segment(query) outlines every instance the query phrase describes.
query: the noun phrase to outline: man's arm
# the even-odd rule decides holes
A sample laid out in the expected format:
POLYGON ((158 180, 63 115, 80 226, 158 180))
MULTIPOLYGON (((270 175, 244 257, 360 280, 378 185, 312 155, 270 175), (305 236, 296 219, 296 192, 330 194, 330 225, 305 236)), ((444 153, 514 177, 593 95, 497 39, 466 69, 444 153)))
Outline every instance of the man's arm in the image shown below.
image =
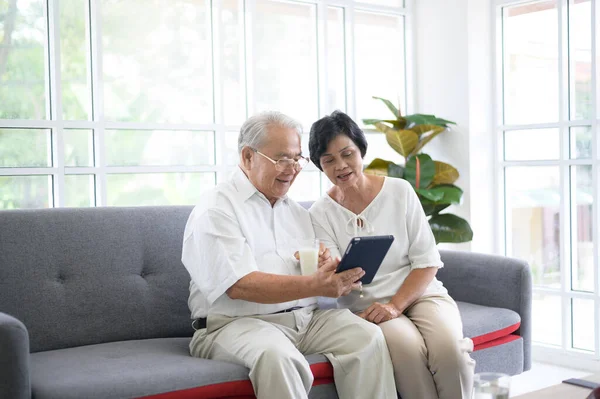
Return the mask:
POLYGON ((227 295, 232 299, 240 299, 252 302, 269 304, 286 302, 314 296, 318 296, 315 289, 312 285, 310 276, 291 276, 271 274, 257 271, 250 273, 239 280, 226 291, 227 295))
POLYGON ((359 268, 336 274, 335 270, 339 261, 330 257, 312 276, 277 275, 259 271, 251 250, 241 231, 237 220, 232 215, 217 209, 210 209, 198 215, 184 241, 182 260, 194 281, 206 297, 210 304, 224 293, 233 299, 239 299, 259 303, 280 303, 309 297, 320 296, 337 297, 347 294, 355 286, 354 282, 361 278, 364 273, 359 268))
POLYGON ((248 274, 240 279, 227 290, 226 294, 232 299, 239 299, 259 303, 281 303, 316 296, 339 297, 347 294, 359 286, 355 282, 364 276, 364 270, 356 268, 340 273, 334 273, 340 260, 329 258, 312 276, 294 276, 278 275, 256 271, 248 274))

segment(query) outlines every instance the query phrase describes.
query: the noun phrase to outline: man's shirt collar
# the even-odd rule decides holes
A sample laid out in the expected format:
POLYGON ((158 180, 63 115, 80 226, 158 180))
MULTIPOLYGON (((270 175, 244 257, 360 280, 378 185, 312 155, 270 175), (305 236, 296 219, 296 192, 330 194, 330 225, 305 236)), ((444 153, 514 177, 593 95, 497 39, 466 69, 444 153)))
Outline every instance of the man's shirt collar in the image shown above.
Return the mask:
MULTIPOLYGON (((245 201, 252 197, 254 194, 258 195, 263 198, 269 202, 267 198, 256 188, 243 171, 239 165, 233 173, 233 181, 236 188, 242 200, 245 201)), ((278 202, 281 201, 287 202, 287 195, 278 200, 278 202)))

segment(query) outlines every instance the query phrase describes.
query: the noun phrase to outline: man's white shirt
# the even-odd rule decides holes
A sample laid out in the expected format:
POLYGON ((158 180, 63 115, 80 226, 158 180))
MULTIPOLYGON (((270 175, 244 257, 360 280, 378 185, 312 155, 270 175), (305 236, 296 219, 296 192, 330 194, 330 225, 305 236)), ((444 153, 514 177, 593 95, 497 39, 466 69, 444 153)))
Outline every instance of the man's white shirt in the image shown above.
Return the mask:
POLYGON ((192 318, 205 317, 210 314, 219 314, 233 317, 273 313, 296 306, 307 306, 316 304, 317 298, 309 298, 277 304, 263 304, 241 300, 233 300, 227 296, 226 291, 241 278, 254 271, 283 275, 301 275, 299 263, 293 256, 301 241, 315 237, 309 213, 301 205, 286 197, 279 200, 272 206, 264 195, 257 190, 239 167, 228 181, 203 194, 201 203, 194 208, 185 227, 182 256, 182 261, 191 276, 189 302, 192 318))

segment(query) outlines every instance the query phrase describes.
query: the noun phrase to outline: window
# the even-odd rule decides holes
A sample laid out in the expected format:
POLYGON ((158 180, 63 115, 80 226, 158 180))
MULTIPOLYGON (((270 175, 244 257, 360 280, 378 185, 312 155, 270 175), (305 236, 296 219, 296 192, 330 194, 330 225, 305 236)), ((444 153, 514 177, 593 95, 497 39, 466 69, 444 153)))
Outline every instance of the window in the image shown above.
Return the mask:
MULTIPOLYGON (((402 0, 350 1, 331 3, 321 0, 297 2, 274 0, 109 0, 7 0, 0 3, 0 209, 84 206, 192 204, 199 200, 201 192, 226 179, 237 163, 237 131, 247 116, 263 110, 277 109, 301 121, 307 130, 316 119, 339 108, 357 119, 387 116, 385 107, 370 98, 380 96, 396 99, 406 108, 405 20, 408 13, 402 0)), ((313 165, 301 172, 290 192, 298 201, 316 199, 328 183, 313 165)), ((374 146, 386 148, 379 134, 369 135, 374 146)))
POLYGON ((499 6, 501 44, 498 69, 502 78, 499 91, 500 119, 498 128, 503 155, 500 163, 503 179, 506 254, 527 260, 532 267, 534 287, 533 308, 533 340, 538 347, 551 352, 567 353, 579 358, 600 359, 599 280, 599 224, 598 201, 600 194, 600 158, 598 132, 600 109, 597 95, 599 72, 597 62, 600 58, 600 5, 590 0, 543 0, 499 6))

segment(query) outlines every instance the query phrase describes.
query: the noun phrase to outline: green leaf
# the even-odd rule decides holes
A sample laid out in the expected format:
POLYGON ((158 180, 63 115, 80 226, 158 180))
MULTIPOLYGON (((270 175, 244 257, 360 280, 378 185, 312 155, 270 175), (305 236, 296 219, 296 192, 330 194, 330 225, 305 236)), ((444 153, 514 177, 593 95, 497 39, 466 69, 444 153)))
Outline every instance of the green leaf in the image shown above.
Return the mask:
POLYGON ((408 130, 397 130, 390 127, 382 123, 376 123, 375 125, 377 129, 385 133, 388 144, 397 152, 401 154, 402 156, 407 157, 418 143, 418 136, 415 132, 408 130))
POLYGON ((380 100, 385 103, 385 104, 389 110, 393 113, 393 115, 397 118, 401 116, 400 112, 392 102, 386 99, 379 97, 373 96, 374 99, 376 99, 380 100))
POLYGON ((393 162, 385 160, 379 158, 375 158, 363 171, 367 174, 375 175, 386 176, 397 178, 402 178, 404 174, 404 168, 398 165, 393 162))
POLYGON ((436 185, 447 184, 453 184, 459 177, 459 172, 452 166, 446 163, 438 161, 434 161, 435 165, 435 174, 433 179, 432 184, 436 185))
POLYGON ((471 241, 473 237, 473 232, 468 222, 465 220, 453 214, 436 214, 429 219, 429 223, 435 237, 437 243, 443 242, 452 243, 458 243, 471 241))
POLYGON ((363 123, 363 124, 368 125, 374 125, 377 123, 382 122, 386 122, 386 120, 378 119, 362 119, 363 123))
POLYGON ((459 204, 464 191, 458 187, 454 185, 440 185, 429 189, 429 191, 441 195, 441 198, 438 200, 433 200, 440 204, 459 204))
POLYGON ((388 176, 388 170, 391 165, 395 165, 393 162, 385 160, 379 158, 375 158, 363 171, 367 174, 384 176, 388 176))
POLYGON ((404 168, 394 163, 390 163, 388 166, 388 176, 391 177, 399 178, 403 178, 404 174, 404 168))
POLYGON ((452 204, 459 204, 463 193, 462 189, 453 185, 441 185, 426 190, 418 189, 415 191, 420 194, 418 195, 426 215, 428 216, 436 214, 440 212, 452 204))
POLYGON ((419 188, 414 190, 416 191, 416 192, 428 200, 435 202, 438 202, 443 199, 444 193, 440 191, 436 191, 435 189, 423 189, 419 188))
POLYGON ((395 129, 402 129, 406 125, 406 121, 404 118, 400 118, 396 120, 392 120, 370 119, 363 119, 363 124, 368 125, 374 125, 378 123, 383 122, 391 124, 395 129))
POLYGON ((438 203, 433 202, 421 197, 419 197, 423 208, 426 215, 428 216, 436 214, 440 212, 450 206, 450 204, 446 204, 438 203))
POLYGON ((415 114, 411 115, 404 116, 406 120, 417 125, 424 124, 428 124, 447 127, 448 124, 452 124, 456 125, 456 123, 451 121, 440 118, 438 118, 434 115, 426 114, 415 114))
POLYGON ((425 198, 419 197, 421 204, 426 215, 429 216, 438 213, 442 210, 450 206, 450 204, 439 204, 429 200, 425 198))
POLYGON ((400 130, 401 129, 405 129, 406 126, 408 122, 407 121, 405 118, 400 116, 396 121, 396 122, 394 125, 395 128, 400 130))
MULTIPOLYGON (((428 134, 424 134, 420 135, 420 140, 413 150, 411 155, 417 154, 426 144, 439 134, 447 130, 443 127, 432 125, 419 125, 424 126, 431 128, 428 132, 428 134)), ((414 127, 409 130, 415 130, 414 127)))
POLYGON ((411 126, 410 130, 415 131, 419 136, 433 132, 443 132, 446 128, 442 126, 435 125, 429 124, 423 124, 419 125, 411 126))
POLYGON ((429 186, 435 174, 435 163, 428 154, 419 154, 418 155, 411 157, 405 165, 404 178, 411 183, 414 188, 425 188, 429 186), (419 167, 417 170, 417 158, 419 161, 419 167), (416 180, 418 175, 418 181, 416 180))

